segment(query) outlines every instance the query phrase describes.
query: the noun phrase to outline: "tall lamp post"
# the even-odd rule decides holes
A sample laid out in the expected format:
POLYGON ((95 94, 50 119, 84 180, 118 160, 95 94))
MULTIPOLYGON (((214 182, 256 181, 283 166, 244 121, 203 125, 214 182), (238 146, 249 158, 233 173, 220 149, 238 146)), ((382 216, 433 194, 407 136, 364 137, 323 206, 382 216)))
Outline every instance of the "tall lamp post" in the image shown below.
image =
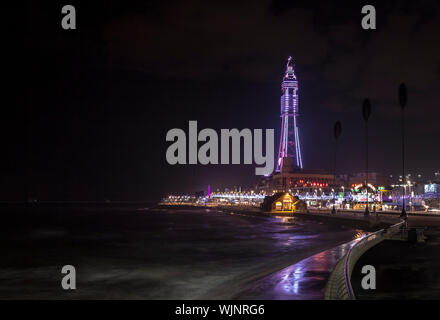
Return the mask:
MULTIPOLYGON (((334 127, 335 146, 334 157, 334 183, 336 186, 336 172, 337 154, 337 146, 338 138, 340 137, 342 130, 341 122, 340 121, 336 121, 334 127)), ((332 214, 336 214, 335 203, 335 191, 333 191, 333 203, 332 214)))
POLYGON ((403 190, 402 211, 400 217, 406 220, 408 216, 405 207, 406 190, 405 185, 406 181, 405 170, 405 117, 405 113, 404 113, 407 100, 407 91, 405 83, 401 83, 398 90, 398 96, 399 104, 401 108, 402 133, 402 173, 403 171, 402 178, 403 190))
POLYGON ((371 104, 369 99, 365 99, 363 103, 363 105, 362 112, 365 123, 366 133, 366 193, 367 199, 366 208, 364 213, 365 217, 369 215, 369 211, 368 182, 368 120, 370 116, 371 112, 371 104))

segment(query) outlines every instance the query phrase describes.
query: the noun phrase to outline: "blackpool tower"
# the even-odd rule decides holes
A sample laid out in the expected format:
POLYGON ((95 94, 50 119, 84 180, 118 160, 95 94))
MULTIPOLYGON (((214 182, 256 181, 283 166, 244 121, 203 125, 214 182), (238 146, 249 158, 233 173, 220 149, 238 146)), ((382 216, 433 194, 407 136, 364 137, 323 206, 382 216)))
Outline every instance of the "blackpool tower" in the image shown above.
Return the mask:
POLYGON ((297 123, 298 111, 298 82, 294 72, 292 59, 290 56, 287 63, 286 70, 282 83, 281 110, 281 132, 278 157, 277 160, 276 172, 287 171, 295 171, 303 168, 297 123))

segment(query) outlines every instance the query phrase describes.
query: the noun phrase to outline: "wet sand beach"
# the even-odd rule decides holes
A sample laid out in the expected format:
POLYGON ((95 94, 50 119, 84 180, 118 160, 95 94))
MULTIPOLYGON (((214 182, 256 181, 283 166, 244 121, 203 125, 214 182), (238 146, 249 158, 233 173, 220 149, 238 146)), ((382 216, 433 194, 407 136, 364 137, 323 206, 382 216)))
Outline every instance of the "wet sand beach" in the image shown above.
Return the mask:
POLYGON ((141 210, 137 207, 103 208, 64 208, 60 206, 56 208, 45 208, 1 213, 4 221, 0 228, 0 248, 3 254, 0 263, 0 299, 198 299, 233 298, 249 283, 323 251, 352 240, 363 231, 340 223, 326 223, 295 218, 276 218, 241 214, 209 209, 154 208, 141 210), (62 265, 74 265, 77 273, 77 289, 69 291, 61 290, 62 265))

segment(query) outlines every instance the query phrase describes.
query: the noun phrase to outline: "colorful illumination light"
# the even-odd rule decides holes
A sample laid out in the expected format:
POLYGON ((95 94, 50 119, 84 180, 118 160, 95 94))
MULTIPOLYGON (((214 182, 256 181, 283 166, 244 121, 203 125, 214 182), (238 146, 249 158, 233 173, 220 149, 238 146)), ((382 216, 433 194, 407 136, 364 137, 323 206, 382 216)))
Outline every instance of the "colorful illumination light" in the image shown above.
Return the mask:
POLYGON ((292 159, 292 164, 298 168, 303 168, 297 123, 298 111, 298 82, 293 67, 293 62, 291 57, 288 58, 285 75, 282 82, 282 90, 283 94, 281 97, 281 131, 279 151, 276 172, 281 172, 283 165, 283 161, 286 157, 292 159))

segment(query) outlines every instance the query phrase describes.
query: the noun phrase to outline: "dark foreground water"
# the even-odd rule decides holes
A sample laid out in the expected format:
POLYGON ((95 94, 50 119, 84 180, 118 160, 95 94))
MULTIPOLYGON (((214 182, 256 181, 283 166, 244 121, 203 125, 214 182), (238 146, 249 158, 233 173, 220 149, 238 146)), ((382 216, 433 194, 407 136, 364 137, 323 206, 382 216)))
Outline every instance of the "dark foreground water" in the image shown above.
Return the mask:
POLYGON ((161 209, 139 210, 135 208, 59 208, 2 212, 0 231, 0 299, 168 299, 194 299, 233 298, 252 282, 313 255, 353 239, 363 231, 337 224, 327 224, 295 218, 288 220, 228 213, 215 210, 195 209, 161 209), (77 290, 65 291, 61 289, 62 265, 74 265, 77 272, 77 290))

